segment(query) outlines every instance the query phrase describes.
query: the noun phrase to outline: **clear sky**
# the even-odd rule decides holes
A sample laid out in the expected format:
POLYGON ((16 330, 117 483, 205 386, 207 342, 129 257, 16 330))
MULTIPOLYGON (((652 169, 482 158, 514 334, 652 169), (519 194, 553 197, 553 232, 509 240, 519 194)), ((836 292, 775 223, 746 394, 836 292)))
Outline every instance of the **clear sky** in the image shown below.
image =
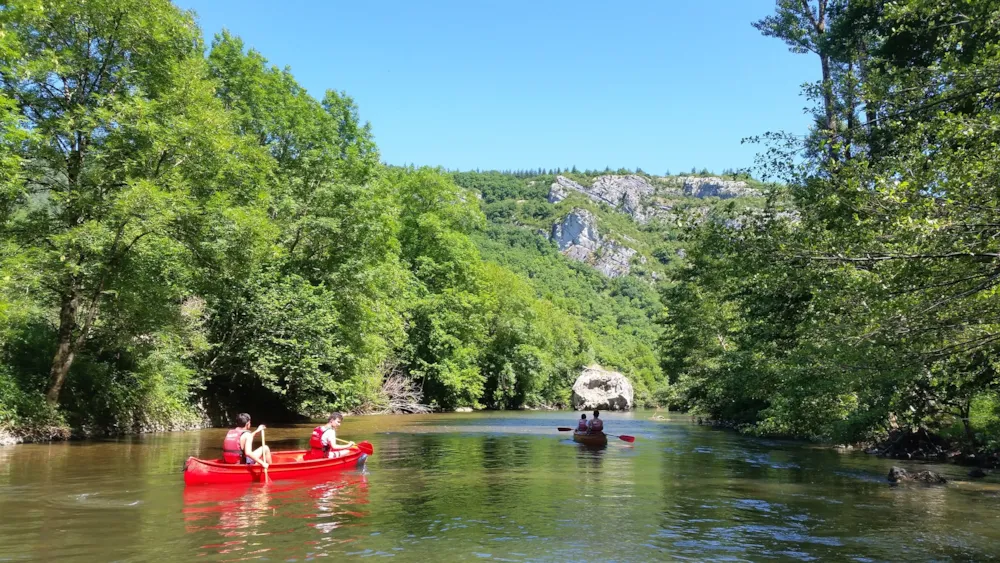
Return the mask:
POLYGON ((804 132, 809 122, 799 87, 818 76, 818 62, 810 56, 790 54, 780 41, 762 36, 749 24, 773 11, 773 0, 621 0, 409 0, 175 0, 180 7, 195 10, 207 39, 225 27, 278 66, 290 66, 298 81, 319 99, 326 89, 344 90, 355 99, 365 120, 371 121, 383 161, 392 164, 440 165, 452 169, 640 167, 648 173, 681 172, 704 167, 715 170, 748 166, 759 148, 740 145, 740 138, 773 130, 804 132))

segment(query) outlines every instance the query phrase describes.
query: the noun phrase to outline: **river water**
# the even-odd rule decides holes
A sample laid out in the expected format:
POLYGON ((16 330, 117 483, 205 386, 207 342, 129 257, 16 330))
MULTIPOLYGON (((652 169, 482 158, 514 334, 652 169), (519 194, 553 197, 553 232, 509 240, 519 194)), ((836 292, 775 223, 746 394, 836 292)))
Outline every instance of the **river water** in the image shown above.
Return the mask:
MULTIPOLYGON (((576 414, 514 412, 347 418, 339 434, 348 439, 368 439, 376 449, 365 471, 348 471, 325 478, 240 486, 185 488, 180 470, 187 456, 217 457, 225 430, 162 434, 128 439, 0 448, 0 561, 268 561, 295 562, 393 557, 395 561, 785 561, 959 561, 1000 559, 1000 487, 993 481, 969 483, 960 467, 931 467, 953 479, 946 487, 890 486, 884 477, 892 463, 859 453, 841 453, 800 443, 762 440, 693 424, 685 416, 653 421, 650 412, 605 415, 607 431, 637 436, 634 445, 613 439, 605 449, 593 449, 574 443, 555 427, 573 425, 576 414)), ((274 449, 304 448, 311 426, 268 428, 268 443, 274 449)))

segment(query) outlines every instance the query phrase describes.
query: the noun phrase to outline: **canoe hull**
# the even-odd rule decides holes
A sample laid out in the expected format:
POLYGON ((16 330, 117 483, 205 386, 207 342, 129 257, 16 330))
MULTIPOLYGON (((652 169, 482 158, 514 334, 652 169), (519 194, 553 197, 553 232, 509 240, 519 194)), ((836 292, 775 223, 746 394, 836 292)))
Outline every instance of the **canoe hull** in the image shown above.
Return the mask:
POLYGON ((603 433, 590 434, 584 433, 574 432, 573 436, 573 440, 579 443, 598 446, 605 445, 608 443, 607 436, 603 433))
MULTIPOLYGON (((269 465, 268 476, 271 480, 293 479, 320 475, 331 472, 353 469, 363 465, 368 456, 358 448, 354 447, 341 457, 330 459, 324 458, 310 459, 310 450, 304 450, 272 452, 273 463, 269 465)), ((262 467, 258 465, 231 464, 225 463, 221 460, 205 460, 189 456, 184 468, 184 480, 186 485, 205 485, 261 482, 265 480, 262 467)))

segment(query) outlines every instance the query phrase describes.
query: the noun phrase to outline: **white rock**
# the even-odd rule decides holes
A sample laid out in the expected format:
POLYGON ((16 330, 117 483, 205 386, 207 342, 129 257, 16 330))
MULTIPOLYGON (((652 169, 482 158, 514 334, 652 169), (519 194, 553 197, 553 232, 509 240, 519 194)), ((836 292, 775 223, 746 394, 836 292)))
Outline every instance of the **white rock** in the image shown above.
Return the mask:
POLYGON ((681 176, 676 179, 682 183, 682 193, 687 196, 700 198, 711 197, 718 197, 722 199, 727 199, 739 197, 760 196, 761 194, 758 190, 750 188, 745 181, 729 180, 718 177, 705 177, 681 176))
POLYGON ((573 385, 572 394, 572 403, 575 410, 627 410, 633 406, 634 392, 632 386, 626 377, 622 373, 603 370, 597 366, 590 366, 584 370, 573 385))
POLYGON ((613 278, 627 275, 630 271, 631 259, 637 254, 635 250, 609 239, 602 239, 597 229, 596 217, 587 210, 575 208, 552 228, 551 239, 555 242, 564 255, 578 261, 589 263, 605 275, 613 278))

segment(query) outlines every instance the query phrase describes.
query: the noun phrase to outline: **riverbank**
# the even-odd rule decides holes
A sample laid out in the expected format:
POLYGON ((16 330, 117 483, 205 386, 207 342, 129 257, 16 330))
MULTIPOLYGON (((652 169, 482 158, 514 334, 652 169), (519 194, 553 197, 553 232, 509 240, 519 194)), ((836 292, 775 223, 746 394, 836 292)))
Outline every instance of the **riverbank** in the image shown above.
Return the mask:
POLYGON ((764 438, 812 442, 841 451, 860 451, 880 458, 910 461, 948 463, 961 466, 995 469, 1000 468, 1000 450, 982 447, 974 448, 965 447, 960 441, 952 440, 923 428, 896 428, 873 440, 846 444, 840 444, 828 441, 808 440, 800 437, 760 433, 751 425, 739 424, 728 421, 718 421, 691 414, 691 422, 764 438))
POLYGON ((150 433, 195 431, 213 427, 211 423, 206 417, 186 416, 164 421, 146 422, 125 430, 110 428, 99 428, 91 426, 74 427, 61 421, 27 422, 11 425, 0 425, 0 447, 22 444, 41 443, 141 435, 150 433))

